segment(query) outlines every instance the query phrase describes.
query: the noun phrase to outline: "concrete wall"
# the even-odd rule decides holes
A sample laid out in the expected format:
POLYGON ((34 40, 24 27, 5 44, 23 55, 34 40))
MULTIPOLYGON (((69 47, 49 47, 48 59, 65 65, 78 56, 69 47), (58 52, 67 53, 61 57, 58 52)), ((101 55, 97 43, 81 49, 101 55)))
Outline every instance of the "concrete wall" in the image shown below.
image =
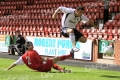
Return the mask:
POLYGON ((93 56, 92 60, 93 62, 97 62, 98 56, 98 41, 97 40, 93 40, 93 53, 92 58, 93 56))
POLYGON ((115 65, 120 65, 120 40, 116 40, 114 44, 114 62, 117 64, 115 65))
MULTIPOLYGON (((114 62, 116 65, 120 65, 120 40, 116 40, 114 44, 114 62)), ((97 62, 98 57, 99 58, 102 58, 103 56, 103 55, 98 53, 98 41, 93 41, 93 49, 92 62, 97 62)))

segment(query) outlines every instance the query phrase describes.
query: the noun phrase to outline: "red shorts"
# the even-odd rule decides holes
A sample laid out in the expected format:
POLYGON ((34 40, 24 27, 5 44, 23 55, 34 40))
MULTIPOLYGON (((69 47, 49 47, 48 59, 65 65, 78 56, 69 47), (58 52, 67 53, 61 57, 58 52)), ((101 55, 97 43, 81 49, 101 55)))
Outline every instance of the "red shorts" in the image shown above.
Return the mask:
POLYGON ((46 72, 51 71, 52 66, 53 68, 53 62, 51 58, 50 60, 49 60, 45 63, 42 65, 43 66, 39 68, 38 71, 42 72, 46 72))

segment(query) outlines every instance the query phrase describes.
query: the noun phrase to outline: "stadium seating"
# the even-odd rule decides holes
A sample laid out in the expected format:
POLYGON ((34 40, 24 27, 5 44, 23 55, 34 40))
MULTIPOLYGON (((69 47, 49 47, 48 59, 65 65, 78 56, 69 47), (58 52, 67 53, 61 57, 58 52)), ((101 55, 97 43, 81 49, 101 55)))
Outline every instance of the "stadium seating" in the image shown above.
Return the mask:
MULTIPOLYGON (((54 37, 64 37, 60 34, 61 22, 61 18, 63 14, 59 12, 56 18, 58 19, 54 20, 52 19, 52 15, 56 8, 60 6, 63 6, 70 7, 74 8, 80 5, 84 6, 85 8, 85 15, 89 18, 95 23, 99 24, 100 20, 103 20, 104 14, 104 3, 103 1, 89 0, 5 0, 5 2, 1 2, 0 5, 0 19, 1 17, 0 26, 0 34, 14 34, 15 30, 19 29, 24 36, 28 35, 31 36, 35 36, 54 37), (7 31, 9 30, 10 32, 7 31)), ((77 30, 82 32, 85 36, 86 37, 90 39, 99 37, 101 39, 120 39, 120 30, 119 32, 120 26, 120 15, 118 14, 120 11, 120 1, 118 0, 114 0, 116 1, 111 0, 109 3, 109 14, 112 15, 115 13, 115 17, 114 17, 112 22, 107 22, 103 25, 103 29, 100 31, 96 31, 88 29, 80 29, 84 26, 86 26, 89 28, 92 26, 88 23, 83 24, 83 23, 80 22, 76 27, 77 30), (114 31, 117 29, 118 29, 118 31, 114 31), (105 31, 108 30, 108 32, 105 31)))

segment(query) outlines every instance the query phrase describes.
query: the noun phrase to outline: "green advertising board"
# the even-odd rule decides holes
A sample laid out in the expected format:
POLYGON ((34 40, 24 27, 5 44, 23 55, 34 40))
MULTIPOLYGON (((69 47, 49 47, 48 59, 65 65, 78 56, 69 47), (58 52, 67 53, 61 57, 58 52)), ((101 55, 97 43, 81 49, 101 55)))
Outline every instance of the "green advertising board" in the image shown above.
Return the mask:
POLYGON ((110 40, 99 40, 99 53, 104 53, 104 51, 105 47, 109 46, 109 42, 114 42, 110 40))
POLYGON ((5 37, 5 44, 6 46, 10 46, 12 44, 16 44, 16 36, 12 36, 8 35, 5 37))
POLYGON ((16 36, 13 36, 13 44, 16 44, 16 36))
POLYGON ((11 40, 11 38, 8 34, 5 38, 5 44, 6 46, 10 46, 11 42, 10 44, 11 40))

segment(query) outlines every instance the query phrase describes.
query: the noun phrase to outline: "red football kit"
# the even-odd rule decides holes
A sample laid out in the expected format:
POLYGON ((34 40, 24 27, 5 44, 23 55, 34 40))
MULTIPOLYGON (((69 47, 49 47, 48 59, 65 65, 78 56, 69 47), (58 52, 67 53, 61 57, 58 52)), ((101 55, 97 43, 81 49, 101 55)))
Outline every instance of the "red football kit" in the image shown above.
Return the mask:
POLYGON ((30 50, 32 51, 26 51, 26 52, 23 56, 22 54, 22 58, 25 64, 30 68, 34 70, 36 70, 42 72, 46 72, 51 71, 52 66, 53 68, 53 63, 51 59, 45 62, 42 62, 42 57, 34 50, 30 50))

